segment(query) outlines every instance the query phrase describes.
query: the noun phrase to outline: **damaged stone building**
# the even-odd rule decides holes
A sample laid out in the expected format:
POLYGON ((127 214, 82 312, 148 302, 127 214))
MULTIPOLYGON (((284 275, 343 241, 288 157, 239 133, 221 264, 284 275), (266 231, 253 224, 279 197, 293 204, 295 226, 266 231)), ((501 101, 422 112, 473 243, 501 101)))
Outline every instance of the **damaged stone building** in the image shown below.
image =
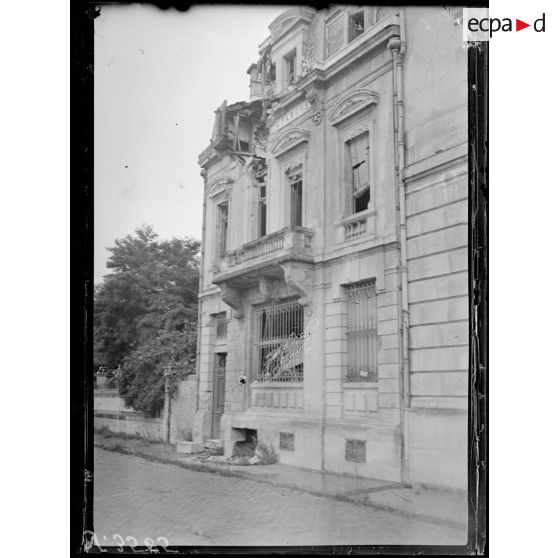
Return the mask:
POLYGON ((468 337, 468 255, 467 53, 462 40, 461 11, 454 8, 340 6, 321 11, 305 7, 290 8, 269 25, 270 35, 260 47, 260 58, 248 67, 249 101, 223 104, 215 111, 213 137, 199 158, 205 188, 198 363, 199 393, 193 440, 223 445, 225 455, 231 455, 237 442, 252 436, 274 447, 282 463, 363 477, 467 488, 468 337))

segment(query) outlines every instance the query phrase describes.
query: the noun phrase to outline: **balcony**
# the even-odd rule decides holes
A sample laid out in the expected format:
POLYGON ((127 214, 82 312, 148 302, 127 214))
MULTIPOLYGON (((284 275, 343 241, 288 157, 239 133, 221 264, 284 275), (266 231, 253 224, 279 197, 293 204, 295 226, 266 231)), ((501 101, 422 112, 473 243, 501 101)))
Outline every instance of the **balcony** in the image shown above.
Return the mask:
POLYGON ((284 270, 280 265, 289 262, 313 263, 312 246, 312 230, 301 227, 287 227, 243 245, 239 249, 225 253, 213 276, 213 283, 220 285, 225 284, 231 287, 245 288, 251 285, 257 284, 262 276, 283 278, 284 270))

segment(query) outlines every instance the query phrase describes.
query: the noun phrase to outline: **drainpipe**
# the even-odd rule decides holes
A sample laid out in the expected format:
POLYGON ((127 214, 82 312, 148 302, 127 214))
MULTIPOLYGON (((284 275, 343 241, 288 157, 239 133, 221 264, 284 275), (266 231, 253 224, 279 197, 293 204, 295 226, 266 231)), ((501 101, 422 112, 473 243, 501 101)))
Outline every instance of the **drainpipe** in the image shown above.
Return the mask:
POLYGON ((400 333, 400 414, 402 445, 401 450, 402 465, 401 476, 404 483, 408 483, 408 427, 406 417, 406 410, 410 407, 409 350, 409 320, 408 289, 406 212, 405 185, 403 179, 403 172, 405 165, 404 118, 402 66, 401 39, 392 37, 387 44, 392 53, 392 73, 394 97, 394 130, 396 141, 395 157, 396 165, 396 216, 398 223, 396 227, 399 247, 398 278, 398 301, 400 309, 399 323, 400 333))
POLYGON ((403 58, 406 53, 407 44, 406 39, 405 13, 405 8, 403 6, 400 10, 399 15, 400 37, 401 43, 400 50, 400 54, 403 58))
MULTIPOLYGON (((325 324, 321 329, 322 333, 322 416, 321 439, 321 469, 325 473, 325 446, 326 432, 327 410, 327 386, 325 360, 325 324)), ((321 178, 322 190, 322 217, 324 220, 322 227, 323 234, 322 247, 322 262, 325 258, 326 244, 326 210, 327 206, 326 183, 326 157, 321 166, 322 174, 321 178)), ((320 99, 318 109, 322 111, 322 122, 319 124, 322 129, 322 153, 326 154, 326 142, 327 134, 325 122, 325 110, 320 99)), ((321 309, 322 317, 325 323, 324 296, 324 288, 321 291, 321 309)), ((322 274, 321 282, 323 282, 323 272, 322 274)))
MULTIPOLYGON (((198 294, 202 292, 203 284, 202 278, 203 277, 205 246, 206 212, 206 198, 207 176, 207 170, 203 167, 200 173, 203 178, 204 182, 203 210, 202 225, 202 234, 200 252, 200 268, 198 294)), ((198 302, 197 340, 196 357, 196 372, 197 378, 196 401, 196 411, 199 411, 200 387, 200 371, 201 349, 201 319, 202 315, 201 310, 201 302, 199 299, 198 302)))
POLYGON ((171 414, 172 410, 171 405, 171 399, 169 391, 169 377, 171 373, 171 368, 169 364, 164 375, 165 379, 165 396, 167 405, 166 422, 165 426, 166 430, 165 441, 170 444, 171 436, 171 427, 172 423, 171 418, 171 414))

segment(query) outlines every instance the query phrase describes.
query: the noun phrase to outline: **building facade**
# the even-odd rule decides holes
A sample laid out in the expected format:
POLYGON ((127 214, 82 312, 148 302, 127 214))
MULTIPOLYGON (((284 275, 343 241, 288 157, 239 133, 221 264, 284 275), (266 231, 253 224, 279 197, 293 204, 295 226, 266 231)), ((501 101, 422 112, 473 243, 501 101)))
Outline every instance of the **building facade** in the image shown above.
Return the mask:
POLYGON ((199 157, 205 190, 200 301, 198 377, 199 389, 193 440, 221 439, 226 456, 233 453, 235 443, 252 435, 274 447, 283 463, 370 478, 467 488, 468 330, 468 256, 467 53, 461 38, 460 10, 439 8, 339 7, 324 12, 300 6, 286 11, 269 26, 270 36, 260 47, 260 59, 248 68, 250 100, 230 105, 225 101, 216 111, 212 141, 199 157))

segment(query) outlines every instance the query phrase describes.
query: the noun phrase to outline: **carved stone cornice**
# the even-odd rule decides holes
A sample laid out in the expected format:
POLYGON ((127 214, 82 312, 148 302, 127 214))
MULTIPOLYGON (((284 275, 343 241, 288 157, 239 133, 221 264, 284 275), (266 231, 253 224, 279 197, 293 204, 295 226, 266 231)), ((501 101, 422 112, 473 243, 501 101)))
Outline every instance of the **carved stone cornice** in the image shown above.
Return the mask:
POLYGON ((212 198, 224 192, 228 195, 230 191, 233 180, 230 176, 226 176, 218 179, 212 182, 208 187, 208 197, 212 198))
POLYGON ((220 293, 222 301, 233 309, 233 317, 239 319, 244 317, 242 300, 242 296, 240 290, 236 288, 229 286, 225 283, 220 285, 221 293, 220 293))
POLYGON ((373 104, 377 104, 379 100, 379 95, 371 90, 362 88, 354 91, 345 96, 336 103, 329 112, 328 117, 332 125, 336 126, 350 117, 373 104))
POLYGON ((294 169, 303 165, 305 154, 301 153, 297 156, 293 157, 284 162, 281 166, 284 173, 286 173, 294 169))
POLYGON ((210 144, 198 157, 198 164, 203 167, 207 166, 207 165, 215 160, 220 158, 219 154, 215 150, 210 144))
POLYGON ((368 123, 364 123, 352 129, 347 132, 344 137, 344 142, 350 141, 352 139, 360 135, 369 130, 370 127, 368 123))
POLYGON ((307 7, 296 7, 284 12, 273 21, 269 26, 270 31, 273 42, 277 41, 284 36, 298 24, 309 25, 316 12, 315 8, 307 7))
POLYGON ((310 134, 308 131, 298 128, 291 128, 280 135, 271 145, 270 152, 276 157, 281 155, 293 148, 305 142, 308 142, 310 134))

